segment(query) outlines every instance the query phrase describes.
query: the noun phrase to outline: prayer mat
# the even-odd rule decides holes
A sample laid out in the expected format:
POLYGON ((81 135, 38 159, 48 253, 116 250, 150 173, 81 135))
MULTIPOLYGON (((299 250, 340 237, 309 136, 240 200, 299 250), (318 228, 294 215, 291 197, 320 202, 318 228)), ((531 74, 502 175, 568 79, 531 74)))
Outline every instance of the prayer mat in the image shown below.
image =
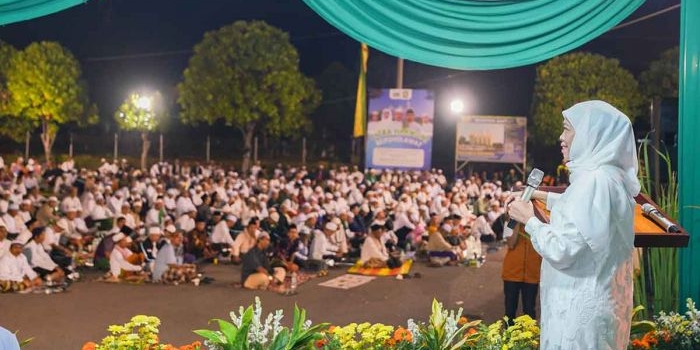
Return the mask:
POLYGON ((353 275, 349 274, 346 274, 321 283, 318 285, 321 286, 335 288, 347 290, 367 283, 371 281, 377 277, 353 275))
POLYGON ((348 273, 355 274, 370 276, 389 276, 404 275, 409 273, 412 266, 413 260, 409 259, 404 262, 402 266, 392 269, 387 267, 379 268, 373 268, 363 267, 359 260, 355 265, 348 269, 348 273))

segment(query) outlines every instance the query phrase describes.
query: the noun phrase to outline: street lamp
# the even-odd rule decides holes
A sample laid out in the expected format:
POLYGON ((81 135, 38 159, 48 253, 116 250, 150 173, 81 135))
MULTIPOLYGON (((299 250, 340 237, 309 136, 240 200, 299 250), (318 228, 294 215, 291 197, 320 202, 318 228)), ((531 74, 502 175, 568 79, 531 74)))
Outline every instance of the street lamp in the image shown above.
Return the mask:
POLYGON ((137 99, 136 104, 136 106, 141 109, 147 110, 151 110, 152 104, 152 99, 149 97, 145 96, 141 96, 137 99))
POLYGON ((461 113, 464 111, 465 107, 464 102, 460 99, 454 99, 450 104, 450 108, 453 113, 461 113))

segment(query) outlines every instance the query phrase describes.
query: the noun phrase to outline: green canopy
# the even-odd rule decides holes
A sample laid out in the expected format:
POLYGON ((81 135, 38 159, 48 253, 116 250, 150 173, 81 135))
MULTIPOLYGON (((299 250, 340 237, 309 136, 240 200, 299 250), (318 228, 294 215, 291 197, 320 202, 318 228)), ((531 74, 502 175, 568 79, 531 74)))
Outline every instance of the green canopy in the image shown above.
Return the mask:
POLYGON ((645 0, 530 0, 526 1, 430 0, 304 0, 306 4, 332 25, 357 40, 386 53, 413 61, 431 65, 459 69, 479 70, 507 68, 536 63, 577 48, 607 31, 628 16, 642 4, 645 0))
POLYGON ((87 0, 0 0, 0 25, 5 25, 11 23, 23 21, 47 15, 87 2, 87 0))

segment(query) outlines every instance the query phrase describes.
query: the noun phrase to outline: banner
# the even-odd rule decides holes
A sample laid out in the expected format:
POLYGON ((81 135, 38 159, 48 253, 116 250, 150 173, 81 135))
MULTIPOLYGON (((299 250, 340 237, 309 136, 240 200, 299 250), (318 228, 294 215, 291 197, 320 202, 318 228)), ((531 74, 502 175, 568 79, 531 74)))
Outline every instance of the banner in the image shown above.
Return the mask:
POLYGON ((386 169, 384 168, 421 170, 431 168, 434 108, 434 100, 433 93, 427 90, 393 89, 370 90, 368 111, 370 111, 367 126, 366 149, 365 164, 366 168, 386 169))
POLYGON ((504 163, 524 163, 526 155, 527 119, 523 117, 503 116, 464 116, 457 122, 455 156, 457 161, 504 163))

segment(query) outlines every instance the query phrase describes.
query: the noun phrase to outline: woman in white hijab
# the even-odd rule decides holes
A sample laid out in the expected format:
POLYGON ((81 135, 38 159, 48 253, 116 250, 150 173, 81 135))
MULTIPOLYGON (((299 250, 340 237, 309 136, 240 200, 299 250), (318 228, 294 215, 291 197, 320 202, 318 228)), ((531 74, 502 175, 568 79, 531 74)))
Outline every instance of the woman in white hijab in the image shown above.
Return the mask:
POLYGON ((577 104, 563 112, 564 131, 560 138, 563 156, 571 173, 571 184, 562 195, 537 191, 533 198, 545 201, 551 213, 549 225, 535 218, 531 203, 517 199, 519 194, 510 197, 510 217, 525 224, 525 230, 530 236, 534 248, 543 258, 541 270, 541 349, 616 349, 627 349, 632 311, 632 265, 634 234, 633 221, 635 204, 634 197, 639 193, 640 187, 637 177, 638 163, 632 126, 627 116, 606 102, 600 101, 588 101, 577 104))

